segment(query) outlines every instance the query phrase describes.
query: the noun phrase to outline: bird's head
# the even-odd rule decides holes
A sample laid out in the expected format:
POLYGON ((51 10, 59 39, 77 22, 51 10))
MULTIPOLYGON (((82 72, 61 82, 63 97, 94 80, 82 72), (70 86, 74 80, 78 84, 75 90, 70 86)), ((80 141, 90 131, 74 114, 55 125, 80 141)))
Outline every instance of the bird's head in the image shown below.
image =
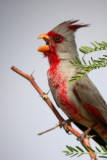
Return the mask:
POLYGON ((87 27, 89 25, 81 24, 77 24, 78 20, 74 20, 76 21, 67 21, 62 23, 57 26, 52 30, 46 34, 42 34, 38 37, 39 39, 42 38, 45 40, 46 44, 47 45, 44 45, 40 47, 39 47, 38 51, 43 52, 45 56, 47 56, 49 59, 51 56, 51 59, 56 57, 56 59, 69 59, 73 56, 76 56, 77 54, 75 42, 74 37, 74 32, 79 28, 83 27, 87 27))

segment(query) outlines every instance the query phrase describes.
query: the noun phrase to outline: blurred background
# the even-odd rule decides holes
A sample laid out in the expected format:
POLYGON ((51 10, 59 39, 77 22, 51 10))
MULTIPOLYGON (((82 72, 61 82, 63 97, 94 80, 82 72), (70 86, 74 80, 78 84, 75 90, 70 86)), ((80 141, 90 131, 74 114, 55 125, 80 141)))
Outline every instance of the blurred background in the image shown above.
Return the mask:
MULTIPOLYGON (((107 0, 79 0, 81 1, 73 0, 11 0, 1 0, 0 3, 0 69, 1 73, 0 82, 0 95, 1 99, 0 112, 0 160, 35 160, 39 159, 50 160, 66 160, 70 158, 65 156, 61 151, 66 150, 66 145, 71 145, 73 148, 77 145, 81 147, 81 144, 77 141, 75 136, 71 135, 67 135, 63 129, 57 129, 53 131, 47 133, 41 136, 38 136, 37 133, 48 129, 52 127, 58 123, 57 119, 32 86, 28 81, 14 72, 10 69, 12 65, 14 65, 26 73, 30 74, 35 71, 33 75, 35 80, 45 93, 49 90, 47 79, 47 71, 49 67, 47 58, 43 58, 43 54, 37 52, 38 47, 44 44, 43 40, 37 40, 37 38, 40 34, 45 33, 49 31, 57 25, 62 22, 67 20, 78 19, 80 20, 80 23, 90 24, 90 27, 82 28, 78 30, 75 34, 76 38, 77 48, 84 45, 90 45, 90 42, 99 41, 97 42, 105 41, 107 42, 106 34, 107 34, 107 0)), ((89 76, 98 88, 107 103, 107 68, 103 68, 98 70, 90 72, 89 76)), ((85 155, 78 158, 80 160, 85 159, 90 160, 89 155, 85 155)), ((96 58, 100 56, 100 51, 92 55, 91 53, 88 57, 93 56, 96 58)), ((93 147, 98 145, 91 139, 91 143, 93 147)), ((58 109, 63 117, 66 119, 68 118, 58 109)), ((51 93, 49 93, 49 97, 51 98, 53 103, 55 104, 52 98, 51 93)), ((80 57, 84 55, 79 51, 80 57)), ((103 54, 107 54, 107 52, 103 52, 103 54)), ((71 158, 75 160, 76 157, 71 158)), ((78 131, 78 129, 74 126, 78 131)))

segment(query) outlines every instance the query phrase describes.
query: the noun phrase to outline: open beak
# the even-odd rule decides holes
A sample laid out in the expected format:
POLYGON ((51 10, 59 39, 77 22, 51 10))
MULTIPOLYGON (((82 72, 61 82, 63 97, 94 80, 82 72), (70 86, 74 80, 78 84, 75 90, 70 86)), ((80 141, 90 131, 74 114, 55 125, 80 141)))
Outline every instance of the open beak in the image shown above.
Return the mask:
POLYGON ((37 38, 39 39, 43 38, 45 40, 46 44, 47 45, 44 45, 38 48, 38 51, 41 52, 45 52, 50 50, 49 44, 50 38, 47 34, 42 34, 37 38))

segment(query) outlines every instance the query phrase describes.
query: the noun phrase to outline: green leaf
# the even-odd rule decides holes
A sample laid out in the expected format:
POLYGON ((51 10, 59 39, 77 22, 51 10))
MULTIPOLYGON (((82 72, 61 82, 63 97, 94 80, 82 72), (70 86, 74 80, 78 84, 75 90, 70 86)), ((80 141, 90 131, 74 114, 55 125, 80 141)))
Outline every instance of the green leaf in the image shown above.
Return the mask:
POLYGON ((78 64, 82 64, 82 63, 78 57, 75 57, 76 60, 78 64))
POLYGON ((95 43, 91 42, 91 43, 95 48, 95 50, 99 49, 97 50, 101 49, 99 48, 98 47, 95 43))
POLYGON ((84 144, 82 144, 86 151, 86 152, 78 146, 74 147, 76 148, 70 146, 66 146, 69 151, 63 151, 63 154, 64 152, 66 156, 75 157, 73 156, 79 155, 76 157, 79 157, 83 155, 84 154, 90 154, 90 150, 94 152, 94 153, 98 155, 99 154, 101 155, 97 157, 103 158, 107 158, 106 154, 107 156, 107 148, 106 150, 107 146, 106 147, 100 146, 103 151, 102 153, 101 150, 97 147, 95 147, 97 151, 97 152, 93 149, 88 146, 87 146, 84 144))
POLYGON ((83 62, 83 64, 79 62, 81 61, 76 59, 78 59, 78 57, 73 58, 73 62, 71 62, 74 67, 76 67, 81 68, 81 72, 80 70, 77 75, 72 77, 71 78, 69 81, 71 85, 73 84, 85 75, 89 73, 90 71, 101 68, 102 67, 106 67, 107 65, 107 55, 102 55, 104 56, 97 59, 98 60, 94 60, 91 56, 91 60, 88 61, 88 64, 85 60, 83 56, 82 58, 83 62), (74 60, 75 58, 75 62, 74 60))
POLYGON ((66 144, 67 149, 71 151, 72 153, 73 151, 72 147, 71 147, 67 145, 66 144))
POLYGON ((80 48, 79 51, 80 51, 85 54, 86 54, 86 51, 84 49, 80 48))
POLYGON ((98 152, 102 152, 101 151, 98 147, 94 147, 96 148, 98 152))
POLYGON ((99 156, 97 157, 103 158, 107 158, 107 156, 99 156))
POLYGON ((101 146, 101 149, 105 152, 107 153, 107 149, 105 147, 101 146))
POLYGON ((87 147, 87 148, 94 152, 96 151, 88 146, 87 147))
POLYGON ((61 151, 64 153, 69 154, 69 151, 61 151))
POLYGON ((78 153, 73 154, 75 155, 73 155, 69 157, 73 157, 77 155, 78 153))
POLYGON ((75 147, 80 151, 83 152, 85 151, 78 146, 75 147))
POLYGON ((80 153, 82 154, 78 155, 78 157, 82 156, 84 153, 80 153))
POLYGON ((81 46, 79 49, 82 53, 87 54, 93 52, 102 50, 106 50, 107 48, 107 42, 101 41, 103 42, 99 43, 95 41, 96 42, 91 42, 91 43, 94 48, 87 46, 81 46))
POLYGON ((103 43, 99 43, 95 41, 95 43, 101 48, 99 49, 103 48, 102 49, 104 48, 104 44, 103 43))
POLYGON ((83 62, 86 66, 86 62, 84 58, 82 57, 83 62))
POLYGON ((107 55, 102 55, 105 57, 107 57, 107 55))
POLYGON ((79 151, 77 150, 76 149, 72 147, 67 145, 66 147, 68 147, 66 148, 72 152, 74 151, 77 152, 79 151))
POLYGON ((90 61, 91 60, 88 61, 89 65, 92 65, 90 61))
POLYGON ((105 48, 107 48, 107 42, 102 41, 103 45, 104 43, 105 48))
POLYGON ((74 64, 77 64, 77 62, 75 58, 76 57, 72 57, 72 62, 73 60, 74 64))
POLYGON ((88 153, 89 151, 89 150, 87 146, 83 143, 84 144, 82 144, 84 148, 85 148, 88 153))

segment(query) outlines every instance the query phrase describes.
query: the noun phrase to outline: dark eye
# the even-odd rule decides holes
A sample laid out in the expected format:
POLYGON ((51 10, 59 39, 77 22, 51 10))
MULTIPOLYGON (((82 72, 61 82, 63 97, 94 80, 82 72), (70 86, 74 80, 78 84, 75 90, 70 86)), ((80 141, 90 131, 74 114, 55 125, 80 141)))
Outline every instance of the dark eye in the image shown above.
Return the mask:
POLYGON ((56 42, 60 42, 61 41, 61 37, 60 36, 56 36, 55 39, 56 42))

